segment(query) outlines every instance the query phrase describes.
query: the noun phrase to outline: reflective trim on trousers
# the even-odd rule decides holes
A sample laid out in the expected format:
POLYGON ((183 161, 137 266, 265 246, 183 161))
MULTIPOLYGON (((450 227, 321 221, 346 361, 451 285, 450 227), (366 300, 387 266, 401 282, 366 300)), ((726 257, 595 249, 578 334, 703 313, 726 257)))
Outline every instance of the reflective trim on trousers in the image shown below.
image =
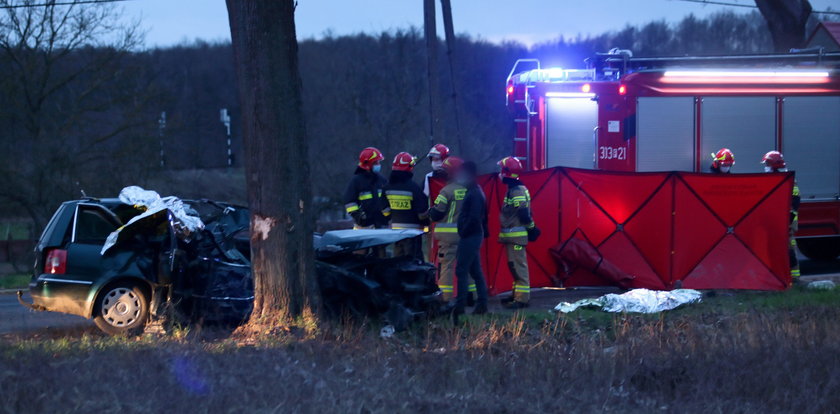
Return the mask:
POLYGON ((434 232, 437 233, 457 233, 457 224, 455 223, 439 223, 435 225, 434 232))
POLYGON ((392 223, 391 228, 394 229, 421 229, 424 227, 423 226, 419 224, 409 223, 392 223))
POLYGON ((443 292, 446 293, 452 293, 454 290, 452 285, 438 285, 439 289, 443 292))
POLYGON ((530 286, 528 285, 514 285, 514 290, 515 292, 526 293, 530 293, 530 286))
POLYGON ((471 292, 477 292, 477 288, 475 284, 473 283, 468 286, 468 291, 471 292))

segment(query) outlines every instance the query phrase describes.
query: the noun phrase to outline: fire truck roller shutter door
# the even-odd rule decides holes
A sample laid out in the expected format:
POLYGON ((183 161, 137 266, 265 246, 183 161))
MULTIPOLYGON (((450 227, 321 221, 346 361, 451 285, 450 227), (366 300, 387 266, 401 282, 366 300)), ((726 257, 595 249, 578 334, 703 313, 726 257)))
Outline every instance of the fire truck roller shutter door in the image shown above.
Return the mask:
POLYGON ((840 96, 828 97, 785 97, 783 104, 783 154, 789 169, 795 171, 801 194, 802 201, 835 200, 840 191, 840 96))
POLYGON ((598 104, 589 97, 555 97, 546 99, 546 141, 546 167, 560 166, 591 169, 595 168, 595 153, 597 144, 594 131, 598 123, 598 104))
POLYGON ((641 172, 660 171, 694 171, 696 147, 695 142, 695 97, 640 97, 637 104, 637 120, 636 149, 637 171, 641 172))
POLYGON ((711 162, 710 155, 722 148, 728 148, 734 153, 735 161, 732 173, 763 173, 763 165, 754 161, 769 150, 776 148, 776 98, 772 96, 761 96, 757 97, 702 97, 701 102, 701 151, 698 155, 702 161, 701 171, 707 172, 711 162))

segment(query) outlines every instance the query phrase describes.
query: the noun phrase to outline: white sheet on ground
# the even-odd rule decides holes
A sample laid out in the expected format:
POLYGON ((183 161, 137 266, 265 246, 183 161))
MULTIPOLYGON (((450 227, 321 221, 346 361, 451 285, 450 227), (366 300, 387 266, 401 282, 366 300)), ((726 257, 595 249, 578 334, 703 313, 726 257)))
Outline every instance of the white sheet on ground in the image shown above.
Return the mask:
POLYGON ((573 303, 563 302, 557 305, 553 310, 565 313, 572 312, 582 307, 600 307, 603 311, 610 312, 655 313, 676 308, 684 304, 697 303, 701 301, 702 296, 701 292, 690 289, 679 289, 671 291, 657 291, 645 289, 636 289, 620 294, 609 294, 593 299, 583 299, 573 303))

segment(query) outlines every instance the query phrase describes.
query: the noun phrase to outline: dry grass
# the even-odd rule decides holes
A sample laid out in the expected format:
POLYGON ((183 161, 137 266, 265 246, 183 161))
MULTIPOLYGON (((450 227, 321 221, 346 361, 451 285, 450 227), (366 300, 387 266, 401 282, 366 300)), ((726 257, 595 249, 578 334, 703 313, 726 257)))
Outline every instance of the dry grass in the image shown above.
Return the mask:
POLYGON ((444 321, 433 321, 388 339, 379 338, 376 324, 348 324, 311 330, 286 331, 246 346, 231 340, 209 340, 194 332, 161 338, 117 339, 93 336, 7 340, 0 345, 0 405, 8 412, 291 412, 680 412, 762 413, 775 412, 836 412, 840 406, 840 306, 840 291, 819 293, 799 292, 785 296, 743 296, 716 299, 710 303, 660 316, 634 316, 585 313, 557 318, 541 313, 471 319, 457 328, 444 321))

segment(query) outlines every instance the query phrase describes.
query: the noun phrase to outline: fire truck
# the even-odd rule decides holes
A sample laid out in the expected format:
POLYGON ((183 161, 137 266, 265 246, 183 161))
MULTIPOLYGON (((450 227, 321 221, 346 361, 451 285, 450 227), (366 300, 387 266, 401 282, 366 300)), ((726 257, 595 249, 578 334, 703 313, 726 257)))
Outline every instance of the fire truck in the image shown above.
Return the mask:
POLYGON ((732 149, 736 160, 733 173, 763 173, 762 156, 770 150, 782 151, 790 170, 795 171, 802 197, 797 238, 800 251, 811 259, 832 259, 840 255, 840 53, 825 53, 821 50, 807 50, 799 53, 729 56, 633 57, 631 51, 614 49, 587 59, 585 69, 542 68, 538 59, 519 59, 506 80, 506 103, 515 121, 514 152, 531 171, 558 166, 632 172, 672 171, 709 172, 711 154, 722 148, 732 149))

